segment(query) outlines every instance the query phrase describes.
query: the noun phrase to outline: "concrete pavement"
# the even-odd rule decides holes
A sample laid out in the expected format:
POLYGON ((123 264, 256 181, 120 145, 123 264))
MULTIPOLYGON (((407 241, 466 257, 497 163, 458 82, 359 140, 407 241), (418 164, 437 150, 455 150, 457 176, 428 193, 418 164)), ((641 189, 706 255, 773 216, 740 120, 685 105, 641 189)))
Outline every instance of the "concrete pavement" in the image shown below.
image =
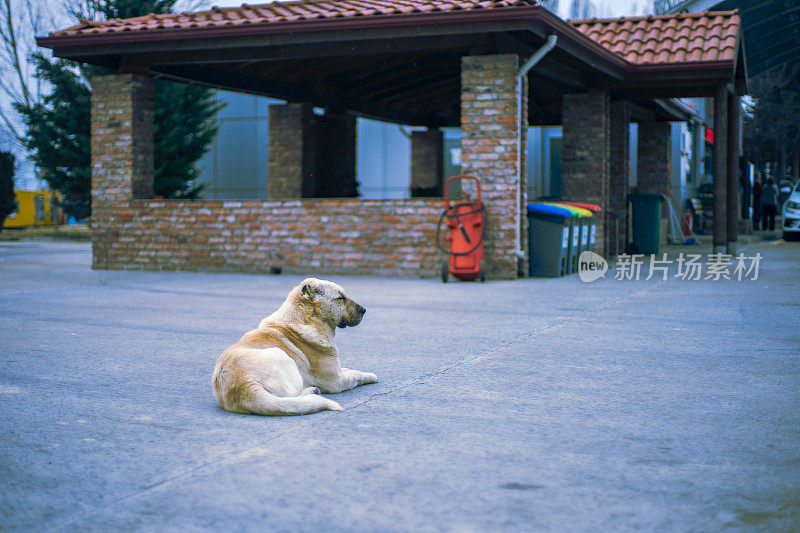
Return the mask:
POLYGON ((218 409, 209 382, 218 353, 278 306, 299 277, 220 274, 91 271, 87 244, 21 242, 0 244, 0 528, 39 531, 604 531, 797 530, 800 526, 800 332, 800 244, 757 242, 740 251, 763 256, 757 281, 613 280, 613 274, 587 285, 575 277, 480 283, 335 277, 368 311, 362 325, 337 333, 344 366, 377 373, 380 383, 332 396, 345 411, 281 418, 234 415, 218 409))

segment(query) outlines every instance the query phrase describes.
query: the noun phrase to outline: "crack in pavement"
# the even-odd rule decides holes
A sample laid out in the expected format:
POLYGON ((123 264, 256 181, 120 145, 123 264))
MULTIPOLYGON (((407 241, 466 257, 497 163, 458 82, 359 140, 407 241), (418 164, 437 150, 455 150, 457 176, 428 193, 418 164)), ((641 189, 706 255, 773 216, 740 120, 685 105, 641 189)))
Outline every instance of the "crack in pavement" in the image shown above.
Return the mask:
MULTIPOLYGON (((518 336, 493 348, 476 355, 459 359, 430 372, 408 379, 384 391, 373 394, 364 400, 346 408, 349 412, 389 395, 424 383, 429 378, 447 373, 451 370, 465 366, 476 361, 501 352, 511 346, 524 342, 533 337, 558 328, 567 323, 595 313, 651 291, 663 285, 665 281, 659 281, 643 289, 610 299, 597 306, 585 309, 572 316, 559 319, 550 324, 537 328, 532 331, 518 336)), ((247 456, 248 452, 262 447, 279 439, 289 438, 308 429, 308 425, 300 425, 269 438, 254 441, 238 451, 222 454, 195 466, 178 472, 171 476, 125 496, 65 519, 67 524, 75 525, 85 518, 106 509, 156 490, 164 486, 214 466, 222 465, 247 456)), ((323 425, 337 421, 334 415, 310 422, 314 425, 323 425)), ((50 522, 66 522, 62 517, 50 522)))
POLYGON ((597 306, 578 312, 574 316, 562 318, 548 325, 535 329, 528 333, 523 334, 493 348, 473 356, 462 358, 440 367, 436 370, 406 380, 388 390, 374 394, 359 403, 347 408, 351 410, 362 406, 382 397, 423 383, 429 378, 447 373, 453 369, 465 366, 478 360, 486 358, 507 348, 549 331, 560 327, 569 322, 597 312, 650 291, 664 284, 664 281, 660 281, 655 284, 626 295, 613 298, 597 306))

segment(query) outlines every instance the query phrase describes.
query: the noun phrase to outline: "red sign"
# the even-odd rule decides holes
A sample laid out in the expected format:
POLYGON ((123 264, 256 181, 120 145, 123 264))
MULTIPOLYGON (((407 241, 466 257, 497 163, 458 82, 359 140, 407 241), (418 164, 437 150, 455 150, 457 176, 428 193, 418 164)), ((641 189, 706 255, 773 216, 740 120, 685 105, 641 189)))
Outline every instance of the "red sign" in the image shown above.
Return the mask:
POLYGON ((710 128, 706 127, 705 136, 705 141, 711 144, 715 143, 714 142, 714 130, 710 128))

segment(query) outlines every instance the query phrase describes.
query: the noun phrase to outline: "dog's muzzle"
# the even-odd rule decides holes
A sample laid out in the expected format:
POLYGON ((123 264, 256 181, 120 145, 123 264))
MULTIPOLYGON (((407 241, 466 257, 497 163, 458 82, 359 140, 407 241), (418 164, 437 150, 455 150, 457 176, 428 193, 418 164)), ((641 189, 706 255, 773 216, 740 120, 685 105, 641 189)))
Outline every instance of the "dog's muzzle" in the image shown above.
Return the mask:
POLYGON ((352 327, 357 326, 361 321, 366 311, 365 308, 355 303, 355 309, 350 317, 343 317, 338 325, 339 328, 352 327))

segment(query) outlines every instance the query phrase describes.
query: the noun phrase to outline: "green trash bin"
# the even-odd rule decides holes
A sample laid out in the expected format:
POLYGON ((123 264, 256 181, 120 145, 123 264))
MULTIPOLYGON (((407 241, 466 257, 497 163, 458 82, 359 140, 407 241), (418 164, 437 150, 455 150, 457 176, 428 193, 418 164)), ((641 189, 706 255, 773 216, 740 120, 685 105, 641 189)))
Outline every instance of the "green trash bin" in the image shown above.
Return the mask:
POLYGON ((631 248, 634 253, 647 254, 655 254, 659 253, 661 223, 661 206, 665 198, 663 194, 648 193, 628 194, 628 201, 631 207, 632 221, 632 235, 631 248))
POLYGON ((571 210, 558 205, 535 203, 528 203, 527 210, 529 225, 529 240, 530 250, 529 275, 540 277, 558 277, 570 273, 568 262, 571 224, 574 215, 571 210))

